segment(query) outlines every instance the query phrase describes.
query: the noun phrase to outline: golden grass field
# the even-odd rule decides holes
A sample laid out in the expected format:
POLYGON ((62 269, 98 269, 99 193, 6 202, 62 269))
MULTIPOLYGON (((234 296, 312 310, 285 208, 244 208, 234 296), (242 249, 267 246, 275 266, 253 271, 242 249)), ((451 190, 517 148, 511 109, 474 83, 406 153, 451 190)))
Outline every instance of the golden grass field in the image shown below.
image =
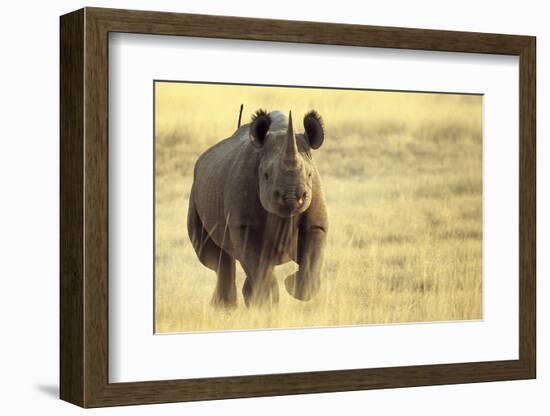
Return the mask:
POLYGON ((260 87, 156 82, 155 88, 155 137, 156 159, 155 188, 156 228, 155 289, 155 333, 198 331, 394 323, 482 319, 482 97, 461 95, 260 87), (326 137, 324 145, 312 155, 320 172, 328 207, 330 225, 320 294, 308 303, 295 300, 284 290, 283 279, 298 267, 292 263, 276 268, 281 291, 280 304, 272 309, 246 309, 240 293, 245 275, 237 262, 238 307, 231 311, 220 310, 209 305, 216 279, 215 273, 199 263, 186 231, 187 207, 194 163, 197 157, 211 145, 234 134, 240 103, 244 104, 243 125, 257 108, 291 110, 297 121, 310 109, 315 108, 324 118, 326 137))

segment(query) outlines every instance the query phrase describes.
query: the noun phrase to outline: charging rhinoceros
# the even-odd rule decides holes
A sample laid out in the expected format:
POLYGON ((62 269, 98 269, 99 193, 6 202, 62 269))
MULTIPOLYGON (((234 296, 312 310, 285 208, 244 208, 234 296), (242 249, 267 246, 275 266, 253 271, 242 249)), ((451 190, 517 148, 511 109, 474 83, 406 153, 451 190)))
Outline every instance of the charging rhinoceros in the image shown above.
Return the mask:
POLYGON ((288 118, 280 111, 267 112, 259 109, 253 116, 251 122, 238 128, 233 135, 208 149, 198 158, 194 170, 194 178, 189 201, 188 220, 188 233, 200 262, 217 273, 217 283, 212 302, 216 305, 230 307, 236 305, 235 260, 239 261, 246 274, 242 292, 247 306, 277 303, 279 299, 278 285, 273 272, 275 266, 294 260, 299 266, 298 271, 286 278, 285 285, 288 292, 297 299, 308 301, 319 291, 323 256, 328 229, 328 218, 319 174, 312 158, 312 149, 318 149, 324 141, 324 130, 320 116, 313 110, 303 118, 304 133, 294 134, 291 111, 288 118))

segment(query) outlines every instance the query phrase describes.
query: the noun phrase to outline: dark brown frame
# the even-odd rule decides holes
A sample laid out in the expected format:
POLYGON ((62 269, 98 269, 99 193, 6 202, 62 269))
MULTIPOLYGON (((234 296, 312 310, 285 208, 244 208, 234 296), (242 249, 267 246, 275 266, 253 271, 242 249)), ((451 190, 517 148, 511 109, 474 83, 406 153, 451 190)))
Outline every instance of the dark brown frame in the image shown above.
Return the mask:
POLYGON ((536 322, 535 285, 536 243, 535 88, 536 38, 528 36, 443 31, 261 19, 91 8, 85 8, 63 16, 60 20, 60 50, 61 84, 60 97, 61 169, 60 188, 60 398, 80 406, 90 407, 342 391, 536 378, 536 322), (281 374, 123 383, 109 383, 108 374, 108 38, 109 32, 117 32, 357 46, 512 55, 519 56, 520 73, 519 134, 520 169, 519 336, 519 359, 515 360, 281 374))

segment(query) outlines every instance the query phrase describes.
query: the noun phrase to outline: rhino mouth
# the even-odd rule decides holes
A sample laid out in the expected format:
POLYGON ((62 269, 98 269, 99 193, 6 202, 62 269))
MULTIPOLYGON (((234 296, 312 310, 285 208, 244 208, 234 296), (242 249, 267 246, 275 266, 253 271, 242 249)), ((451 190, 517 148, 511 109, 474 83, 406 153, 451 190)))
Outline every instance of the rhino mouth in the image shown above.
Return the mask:
POLYGON ((282 218, 290 218, 300 214, 305 211, 303 204, 302 205, 302 206, 295 207, 291 207, 283 205, 279 205, 276 210, 272 213, 282 218))
POLYGON ((282 208, 282 213, 280 213, 280 216, 284 218, 289 218, 295 216, 301 212, 298 210, 286 208, 282 208))

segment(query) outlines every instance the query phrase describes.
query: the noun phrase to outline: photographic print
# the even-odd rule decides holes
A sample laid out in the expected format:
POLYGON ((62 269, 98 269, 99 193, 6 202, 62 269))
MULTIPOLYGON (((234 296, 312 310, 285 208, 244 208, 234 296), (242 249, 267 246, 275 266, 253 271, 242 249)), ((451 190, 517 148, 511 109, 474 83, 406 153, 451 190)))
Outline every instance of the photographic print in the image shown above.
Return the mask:
POLYGON ((475 94, 441 93, 171 81, 154 81, 154 172, 155 334, 167 333, 476 320, 482 319, 482 234, 483 224, 482 195, 483 95, 475 94))

